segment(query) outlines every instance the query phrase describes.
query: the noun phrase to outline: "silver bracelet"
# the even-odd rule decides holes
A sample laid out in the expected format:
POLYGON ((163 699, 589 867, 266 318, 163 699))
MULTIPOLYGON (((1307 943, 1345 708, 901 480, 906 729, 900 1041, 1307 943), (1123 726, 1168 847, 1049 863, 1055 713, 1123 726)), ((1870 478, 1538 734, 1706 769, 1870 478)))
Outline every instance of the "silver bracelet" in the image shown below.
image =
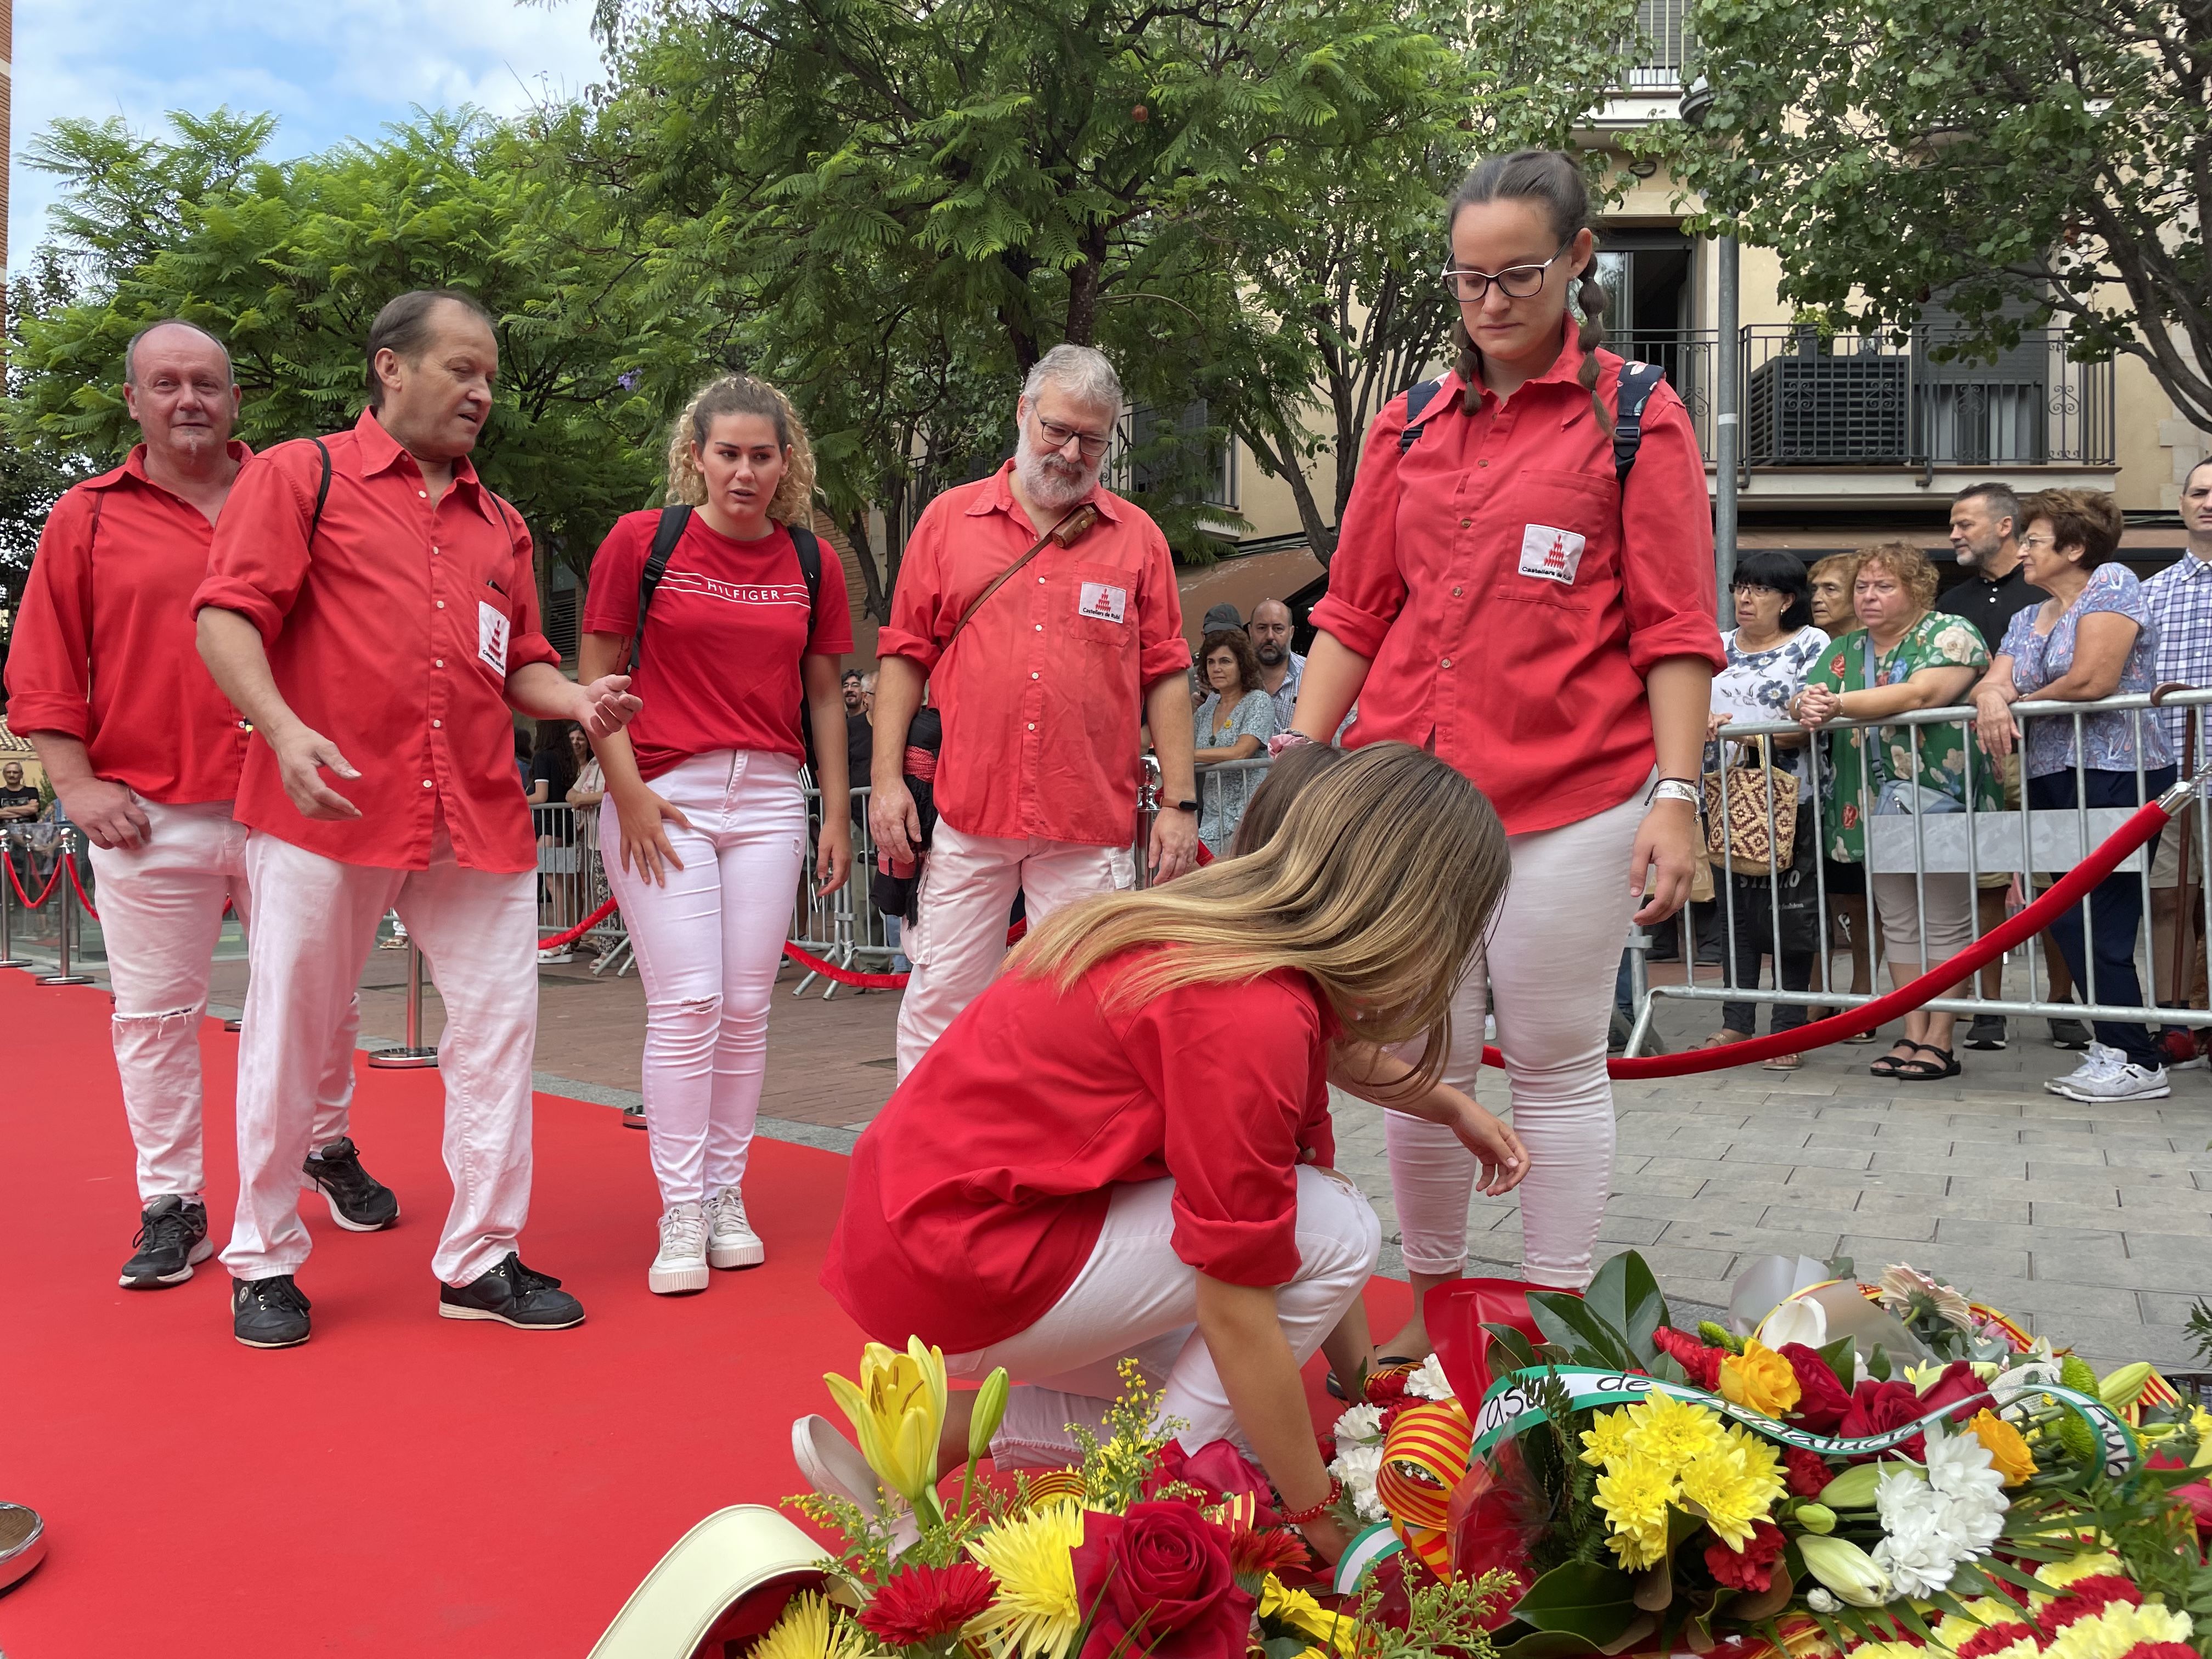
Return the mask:
POLYGON ((1699 793, 1696 787, 1682 780, 1663 779, 1655 786, 1650 799, 1653 803, 1663 800, 1678 800, 1694 805, 1700 805, 1699 793))

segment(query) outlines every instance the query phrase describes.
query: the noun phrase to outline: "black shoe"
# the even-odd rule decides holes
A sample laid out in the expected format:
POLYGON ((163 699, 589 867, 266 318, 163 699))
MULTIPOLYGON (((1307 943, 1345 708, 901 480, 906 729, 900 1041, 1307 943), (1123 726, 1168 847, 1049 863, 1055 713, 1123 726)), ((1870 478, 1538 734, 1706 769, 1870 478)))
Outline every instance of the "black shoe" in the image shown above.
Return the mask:
POLYGON ((2063 1050, 2077 1051, 2087 1050, 2092 1040, 2092 1033, 2082 1022, 2071 1018, 2055 1018, 2048 1021, 2051 1046, 2063 1050))
POLYGON ((577 1298, 559 1290, 560 1279, 528 1269, 512 1251, 503 1260, 465 1286, 441 1285, 440 1315, 447 1318, 497 1321, 521 1329, 564 1329, 581 1324, 586 1316, 577 1298))
POLYGON ((304 1344, 310 1336, 309 1299, 298 1290, 292 1275, 284 1274, 252 1281, 233 1279, 234 1335, 240 1343, 259 1349, 279 1349, 304 1344))
POLYGON ((324 1194, 334 1222, 345 1230, 365 1232, 383 1230, 395 1224, 400 1212, 396 1195, 364 1170, 356 1147, 349 1138, 342 1138, 319 1153, 310 1153, 303 1164, 304 1184, 324 1194))
POLYGON ((645 1109, 641 1103, 635 1105, 626 1105, 622 1109, 622 1121, 624 1127, 642 1130, 647 1127, 645 1109))
POLYGON ((184 1282, 192 1277, 193 1265, 208 1258, 215 1249, 207 1238, 208 1226, 204 1204, 172 1194, 157 1199, 142 1212, 142 1225, 134 1241, 135 1253, 125 1266, 118 1283, 124 1288, 155 1290, 184 1282))
POLYGON ((2007 1025, 2003 1016, 1984 1014, 1974 1017, 1965 1041, 1965 1047, 1975 1050, 2003 1050, 2007 1046, 2007 1025))

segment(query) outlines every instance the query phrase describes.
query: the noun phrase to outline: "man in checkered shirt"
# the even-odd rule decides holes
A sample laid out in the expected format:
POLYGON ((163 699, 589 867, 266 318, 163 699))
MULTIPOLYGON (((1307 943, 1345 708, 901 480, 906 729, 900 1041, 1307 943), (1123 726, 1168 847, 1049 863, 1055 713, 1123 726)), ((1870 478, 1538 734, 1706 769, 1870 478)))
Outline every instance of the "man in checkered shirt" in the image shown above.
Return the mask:
MULTIPOLYGON (((2179 561, 2146 580, 2142 589, 2156 632, 2154 675, 2157 680, 2212 688, 2212 457, 2191 468, 2182 485, 2181 512, 2188 547, 2179 561)), ((2187 1006, 2194 985, 2174 982, 2175 925, 2180 908, 2180 836, 2178 827, 2162 835, 2152 872, 2153 966, 2157 1000, 2162 1006, 2187 1006)), ((2165 720, 2172 751, 2186 772, 2212 761, 2212 724, 2204 718, 2212 708, 2170 708, 2155 717, 2165 720), (2184 743, 2192 722, 2197 727, 2193 751, 2184 743)), ((2169 1026, 2163 1039, 2179 1063, 2202 1063, 2193 1036, 2169 1026)), ((2190 826, 2191 879, 2201 885, 2206 817, 2202 811, 2190 826)))

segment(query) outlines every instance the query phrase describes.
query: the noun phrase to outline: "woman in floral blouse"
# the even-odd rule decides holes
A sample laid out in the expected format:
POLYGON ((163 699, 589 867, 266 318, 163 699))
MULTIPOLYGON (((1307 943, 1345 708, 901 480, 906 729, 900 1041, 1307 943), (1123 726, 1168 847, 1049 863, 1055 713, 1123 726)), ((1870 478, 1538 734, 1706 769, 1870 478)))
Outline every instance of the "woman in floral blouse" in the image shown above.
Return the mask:
MULTIPOLYGON (((2016 613, 1975 696, 1982 744, 2000 764, 2014 744, 2011 702, 2021 698, 2080 702, 2154 689, 2156 635, 2139 580, 2117 559, 2123 518, 2112 495, 2070 489, 2043 492, 2022 502, 2021 568, 2027 580, 2053 597, 2016 613)), ((2030 721, 2022 746, 2028 801, 2035 809, 2134 807, 2169 787, 2176 775, 2166 731, 2158 719, 2111 711, 2073 718, 2047 717, 2030 721)), ((2086 1000, 2131 1006, 2143 1002, 2135 961, 2143 893, 2138 874, 2116 872, 2094 889, 2088 901, 2095 994, 2087 994, 2081 908, 2070 908, 2050 929, 2086 1000)), ((2160 1051, 2147 1026, 2100 1020, 2081 1067, 2045 1085, 2057 1095, 2087 1102, 2166 1097, 2171 1090, 2160 1051)))
MULTIPOLYGON (((1863 629, 1831 646, 1797 700, 1796 716, 1811 731, 1837 719, 1875 719, 1961 702, 1990 661, 1986 646, 1971 622, 1930 610, 1938 588, 1936 570, 1921 550, 1905 543, 1885 543, 1863 550, 1854 582, 1854 611, 1863 629)), ((1832 769, 1823 806, 1827 855, 1840 861, 1869 864, 1865 819, 1889 782, 1918 787, 1920 810, 1945 810, 1934 796, 1956 803, 1949 811, 1997 807, 2002 800, 1996 769, 1970 755, 1963 726, 1898 726, 1838 732, 1829 743, 1832 769)), ((1893 872, 1870 865, 1869 878, 1893 983, 1900 986, 1966 947, 1972 939, 1974 896, 1972 878, 1962 872, 1913 874, 1909 866, 1893 872)), ((1905 1016, 1905 1034, 1869 1068, 1876 1076, 1932 1082, 1960 1074, 1951 1041, 1954 1016, 1922 1008, 1905 1016)))

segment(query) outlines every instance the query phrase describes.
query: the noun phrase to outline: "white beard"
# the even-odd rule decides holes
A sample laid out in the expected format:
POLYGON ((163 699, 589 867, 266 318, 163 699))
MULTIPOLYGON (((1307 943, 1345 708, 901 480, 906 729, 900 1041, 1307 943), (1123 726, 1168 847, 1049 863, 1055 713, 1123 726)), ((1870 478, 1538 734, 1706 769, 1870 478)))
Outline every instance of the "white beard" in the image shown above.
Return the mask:
POLYGON ((1024 434, 1015 459, 1017 474, 1029 498, 1038 507, 1051 514, 1064 511, 1087 495, 1097 484, 1103 463, 1071 469, 1056 456, 1038 454, 1030 447, 1024 434))

